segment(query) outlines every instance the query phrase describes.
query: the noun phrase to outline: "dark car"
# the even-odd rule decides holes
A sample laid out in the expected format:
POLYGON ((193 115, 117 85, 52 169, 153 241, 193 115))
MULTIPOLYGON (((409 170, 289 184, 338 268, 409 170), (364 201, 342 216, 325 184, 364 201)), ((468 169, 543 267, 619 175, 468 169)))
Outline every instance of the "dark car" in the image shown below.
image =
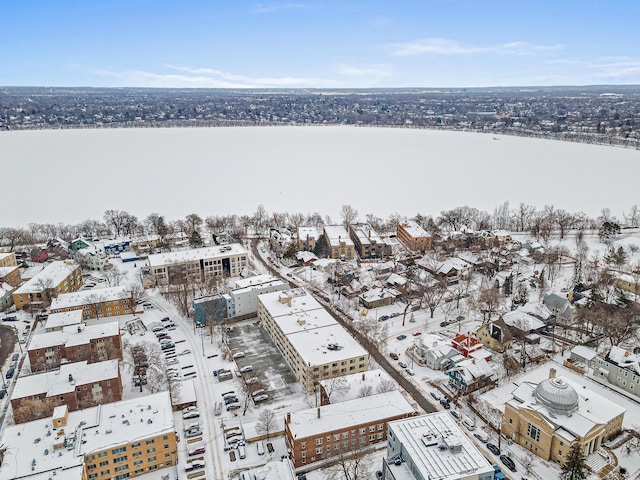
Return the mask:
POLYGON ((447 410, 451 408, 450 406, 450 402, 446 398, 442 398, 440 401, 440 404, 447 410))
POLYGON ((516 471, 516 467, 514 461, 509 457, 505 455, 500 455, 500 461, 508 468, 512 471, 514 472, 516 471))
POLYGON ((407 336, 405 335, 400 335, 396 338, 399 340, 403 340, 407 338, 407 336))
POLYGON ((18 353, 14 353, 12 357, 12 361, 18 361, 20 356, 18 353))
POLYGON ((490 443, 487 443, 486 446, 489 451, 495 455, 500 455, 500 451, 498 447, 494 444, 490 443))
POLYGON ((444 321, 440 323, 440 327, 445 327, 449 325, 449 322, 445 321, 444 321))
POLYGON ((379 321, 385 321, 389 319, 390 317, 388 315, 384 315, 379 318, 379 321))
POLYGON ((15 372, 15 369, 11 368, 6 372, 6 379, 10 379, 14 376, 15 372))
POLYGON ((224 400, 225 404, 231 404, 229 403, 239 402, 239 401, 238 397, 232 396, 228 396, 230 397, 225 397, 224 400))
POLYGON ((377 480, 381 480, 383 478, 383 474, 382 471, 377 470, 375 475, 377 480))
POLYGON ((169 344, 165 344, 161 345, 161 349, 164 350, 174 349, 175 347, 176 346, 172 343, 167 343, 169 344))
POLYGON ((390 357, 394 360, 398 360, 398 358, 399 358, 397 354, 392 352, 391 354, 390 352, 390 357))
POLYGON ((15 316, 6 316, 4 319, 4 321, 17 321, 17 317, 15 316))
POLYGON ((2 388, 4 389, 0 389, 0 399, 2 399, 6 396, 7 392, 6 389, 2 388))

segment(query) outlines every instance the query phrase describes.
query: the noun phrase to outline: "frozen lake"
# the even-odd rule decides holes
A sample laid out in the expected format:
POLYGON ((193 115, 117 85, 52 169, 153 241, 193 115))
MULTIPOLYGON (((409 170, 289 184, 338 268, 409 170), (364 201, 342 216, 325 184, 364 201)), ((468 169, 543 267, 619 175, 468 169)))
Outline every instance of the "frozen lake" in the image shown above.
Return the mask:
POLYGON ((29 223, 76 223, 88 218, 101 219, 106 209, 126 210, 141 219, 154 211, 174 220, 195 212, 204 217, 219 214, 252 214, 261 203, 268 212, 320 212, 338 222, 340 205, 350 204, 358 210, 362 220, 368 212, 384 218, 393 212, 412 217, 417 213, 438 215, 441 210, 467 205, 488 211, 508 200, 512 209, 521 201, 541 208, 547 205, 595 216, 606 206, 617 216, 639 202, 640 151, 618 148, 486 134, 383 128, 325 127, 241 127, 233 128, 63 130, 0 133, 0 178, 5 201, 0 218, 0 226, 25 226, 29 223))

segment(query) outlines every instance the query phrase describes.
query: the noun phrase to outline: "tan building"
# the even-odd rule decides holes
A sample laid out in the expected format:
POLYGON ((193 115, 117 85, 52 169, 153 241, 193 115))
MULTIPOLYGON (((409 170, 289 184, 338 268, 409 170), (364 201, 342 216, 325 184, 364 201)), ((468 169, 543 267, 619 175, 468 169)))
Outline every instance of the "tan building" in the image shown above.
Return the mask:
POLYGON ((169 392, 155 394, 71 412, 64 406, 57 407, 49 418, 11 426, 4 431, 2 443, 12 447, 5 450, 0 468, 0 480, 57 478, 67 480, 91 480, 98 479, 121 480, 132 478, 177 464, 177 438, 169 392))
POLYGON ((127 286, 120 286, 101 289, 96 289, 80 291, 72 293, 60 295, 51 302, 50 313, 56 313, 69 312, 77 310, 82 310, 84 319, 108 317, 122 315, 134 314, 134 301, 132 292, 127 286))
POLYGON ((382 259, 385 254, 386 245, 382 238, 378 234, 369 224, 361 223, 349 225, 349 232, 354 244, 356 250, 362 259, 382 259))
POLYGON ((320 380, 366 371, 369 367, 369 353, 353 339, 345 329, 305 290, 297 289, 270 293, 258 296, 258 316, 262 324, 298 379, 310 394, 316 390, 320 380))
POLYGON ((312 463, 333 459, 358 448, 365 448, 387 440, 387 423, 395 420, 404 419, 416 415, 414 408, 397 389, 392 391, 287 414, 285 421, 285 441, 296 469, 312 463))
POLYGON ((185 250, 149 255, 148 260, 150 267, 151 274, 156 284, 163 285, 188 282, 195 283, 203 282, 218 276, 231 277, 239 276, 248 265, 248 253, 239 243, 219 246, 185 250))
POLYGON ((432 249, 432 236, 414 221, 409 220, 409 221, 400 222, 397 227, 397 238, 408 250, 418 252, 432 249))
POLYGON ((508 327, 502 319, 498 319, 498 320, 490 322, 479 327, 476 333, 477 340, 485 347, 496 352, 504 352, 510 348, 513 338, 508 327))
POLYGON ((13 293, 14 302, 17 309, 22 309, 28 306, 39 308, 47 308, 50 304, 52 300, 61 294, 78 291, 83 283, 81 267, 71 261, 54 261, 15 291, 13 293))
POLYGON ((523 381, 512 393, 512 398, 506 403, 501 429, 502 434, 542 458, 564 464, 573 443, 579 442, 583 449, 584 456, 588 456, 600 448, 604 440, 613 438, 621 432, 624 415, 626 410, 614 402, 578 385, 563 376, 556 377, 556 369, 549 368, 549 377, 536 384, 531 382, 523 381))
POLYGON ((0 252, 0 267, 17 267, 17 260, 14 252, 4 253, 0 252))
POLYGON ((9 284, 13 287, 18 287, 22 281, 19 268, 16 266, 9 266, 5 267, 0 267, 0 284, 5 283, 9 284))
POLYGON ((299 250, 308 251, 312 251, 314 250, 319 236, 318 229, 314 227, 298 227, 297 231, 298 245, 299 250))
POLYGON ((342 225, 324 226, 324 235, 329 248, 330 258, 337 259, 351 260, 355 258, 355 246, 346 229, 342 225))
POLYGON ((11 402, 15 423, 22 423, 31 421, 51 415, 55 407, 65 405, 71 411, 92 407, 98 405, 120 401, 122 397, 122 388, 118 360, 90 364, 86 361, 62 365, 58 370, 34 375, 20 376, 16 382, 11 398, 11 402))
MULTIPOLYGON (((116 359, 122 360, 122 344, 119 327, 119 323, 116 321, 87 326, 83 324, 79 324, 64 326, 59 330, 55 330, 45 333, 36 334, 32 336, 27 352, 32 372, 44 371, 58 368, 62 363, 85 362, 93 363, 116 359)), ((50 314, 50 319, 55 319, 67 313, 50 314)), ((81 310, 76 312, 82 316, 81 310)))

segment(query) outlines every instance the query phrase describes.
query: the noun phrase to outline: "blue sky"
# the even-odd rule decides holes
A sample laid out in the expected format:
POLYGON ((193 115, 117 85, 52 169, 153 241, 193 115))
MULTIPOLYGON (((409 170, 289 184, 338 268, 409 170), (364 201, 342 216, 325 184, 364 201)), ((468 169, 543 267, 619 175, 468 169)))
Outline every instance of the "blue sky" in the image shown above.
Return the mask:
POLYGON ((640 84, 640 0, 507 0, 317 1, 248 2, 240 0, 125 0, 121 1, 5 0, 1 3, 3 47, 0 51, 0 85, 37 86, 274 88, 303 87, 332 88, 401 87, 451 87, 614 84, 640 84))

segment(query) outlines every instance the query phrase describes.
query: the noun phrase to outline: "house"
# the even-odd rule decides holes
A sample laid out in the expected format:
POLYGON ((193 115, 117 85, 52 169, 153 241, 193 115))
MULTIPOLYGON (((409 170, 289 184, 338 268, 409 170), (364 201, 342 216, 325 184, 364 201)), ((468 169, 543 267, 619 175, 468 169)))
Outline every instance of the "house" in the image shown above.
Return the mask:
POLYGON ((541 338, 540 336, 547 328, 547 324, 538 318, 530 314, 524 309, 520 307, 517 309, 507 313, 502 316, 502 319, 509 328, 512 335, 519 340, 534 344, 540 343, 541 338))
POLYGON ((22 281, 20 272, 19 267, 15 266, 9 266, 5 267, 0 267, 0 284, 6 283, 13 287, 18 287, 22 281))
POLYGON ((449 378, 448 385, 462 394, 468 394, 492 384, 497 380, 497 376, 486 361, 487 360, 471 358, 458 363, 449 368, 444 372, 449 378))
POLYGON ((18 266, 17 260, 15 252, 0 252, 0 267, 14 267, 18 266))
POLYGON ((122 344, 118 322, 112 322, 89 325, 73 322, 77 321, 77 315, 75 312, 50 314, 47 324, 51 321, 53 330, 32 335, 27 352, 32 372, 55 369, 63 363, 69 363, 85 361, 93 363, 116 359, 122 359, 122 344), (61 328, 53 327, 57 323, 61 328))
POLYGON ((566 296, 563 296, 553 293, 546 295, 543 299, 543 303, 549 310, 556 319, 558 321, 564 323, 570 323, 575 315, 575 308, 570 303, 566 296))
POLYGON ((69 411, 73 411, 94 406, 122 400, 122 385, 118 359, 108 361, 90 364, 86 361, 70 363, 61 365, 57 371, 52 371, 26 376, 20 376, 16 382, 11 398, 11 402, 15 423, 21 423, 28 422, 51 415, 55 407, 65 405, 69 411))
POLYGON ((443 370, 464 360, 464 358, 459 351, 452 347, 449 339, 445 339, 443 336, 435 334, 424 334, 419 339, 415 347, 407 352, 419 365, 424 365, 434 370, 443 370))
POLYGON ((81 267, 72 261, 54 261, 45 267, 29 280, 13 292, 14 302, 18 310, 27 307, 40 308, 44 308, 48 307, 52 300, 60 294, 77 291, 83 284, 81 267))
POLYGON ((73 256, 74 260, 85 269, 90 270, 103 270, 112 266, 109 262, 107 254, 95 245, 89 245, 76 251, 73 256))
POLYGON ((570 360, 575 363, 580 364, 586 372, 600 380, 605 380, 610 384, 634 396, 640 396, 640 355, 613 345, 604 357, 598 356, 595 351, 584 347, 574 347, 571 352, 570 360))
POLYGON ((14 305, 13 293, 16 289, 9 284, 4 282, 0 282, 0 312, 4 311, 14 305))
POLYGON ((304 288, 287 290, 258 295, 258 318, 268 334, 289 365, 298 380, 305 388, 308 393, 316 392, 318 381, 327 379, 367 371, 369 364, 369 354, 304 288))
POLYGON ((371 225, 364 223, 357 223, 349 225, 349 233, 358 254, 361 259, 380 259, 384 257, 386 248, 386 245, 382 239, 371 225))
POLYGON ((48 252, 46 247, 35 247, 30 252, 30 258, 32 262, 39 263, 43 263, 47 261, 49 257, 48 252))
POLYGON ((391 305, 400 297, 400 293, 396 290, 392 288, 373 288, 357 296, 360 302, 365 308, 370 309, 391 305))
POLYGON ((565 462, 573 443, 579 443, 586 457, 600 449, 604 441, 614 438, 621 433, 623 420, 626 410, 613 401, 606 398, 591 390, 587 384, 576 383, 573 376, 557 375, 557 370, 547 364, 514 382, 515 386, 504 406, 504 412, 501 428, 501 434, 545 460, 550 460, 561 464, 565 462), (540 375, 548 370, 548 377, 539 381, 540 375))
POLYGON ((422 252, 426 250, 430 250, 432 247, 432 236, 414 221, 410 220, 408 221, 400 222, 397 227, 397 238, 407 250, 414 252, 422 252))
POLYGON ((82 236, 81 236, 71 241, 73 242, 71 242, 70 246, 71 250, 74 254, 80 250, 87 248, 93 245, 91 241, 82 236))
POLYGON ((325 239, 329 248, 329 258, 343 260, 353 260, 355 257, 355 246, 344 226, 338 225, 324 226, 324 233, 325 239))
POLYGON ((485 324, 481 325, 476 332, 476 338, 487 348, 494 351, 503 353, 510 348, 513 338, 508 327, 502 319, 499 319, 485 324))
POLYGON ((457 349, 466 359, 474 352, 482 349, 483 347, 482 343, 481 343, 469 333, 465 334, 463 333, 459 333, 453 338, 452 343, 453 348, 457 349))
POLYGON ((194 320, 197 325, 205 325, 210 321, 217 322, 221 322, 228 317, 227 300, 231 301, 228 295, 214 294, 196 298, 192 300, 192 307, 194 311, 194 320))
POLYGON ((296 259, 300 262, 301 262, 305 265, 310 265, 314 263, 314 262, 318 260, 317 256, 311 252, 307 251, 298 251, 296 254, 296 259))
POLYGON ((12 447, 5 449, 0 467, 0 480, 44 479, 85 480, 97 478, 99 474, 104 472, 103 478, 132 478, 176 465, 178 460, 176 428, 168 392, 161 392, 143 397, 106 404, 82 410, 70 411, 65 405, 55 408, 51 417, 9 426, 3 432, 2 443, 12 447))
POLYGON ((383 477, 387 480, 418 480, 431 479, 454 480, 494 480, 494 468, 461 428, 454 418, 447 411, 428 414, 394 421, 388 423, 387 450, 382 465, 383 477))
POLYGON ((415 409, 397 389, 387 392, 320 407, 289 413, 285 416, 285 443, 296 468, 323 461, 329 461, 357 448, 364 448, 387 441, 387 422, 416 416, 415 409))

